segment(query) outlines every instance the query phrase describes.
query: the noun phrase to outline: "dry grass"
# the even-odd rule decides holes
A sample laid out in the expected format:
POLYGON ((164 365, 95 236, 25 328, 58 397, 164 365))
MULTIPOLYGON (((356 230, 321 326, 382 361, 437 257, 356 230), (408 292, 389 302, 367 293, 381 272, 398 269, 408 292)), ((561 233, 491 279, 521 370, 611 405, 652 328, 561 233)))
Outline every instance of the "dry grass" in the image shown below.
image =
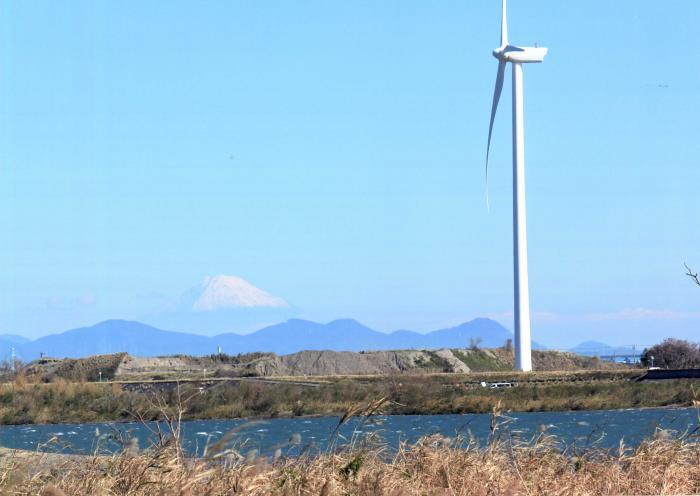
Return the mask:
POLYGON ((231 453, 223 457, 197 461, 181 459, 172 447, 149 454, 131 455, 126 453, 110 458, 93 457, 46 460, 46 455, 6 457, 0 475, 0 490, 5 494, 30 495, 150 495, 167 496, 244 494, 249 495, 451 495, 530 494, 692 494, 700 492, 700 450, 697 444, 660 438, 647 441, 635 450, 622 450, 612 453, 593 450, 575 456, 552 447, 545 438, 535 445, 513 446, 502 441, 482 450, 474 446, 456 447, 446 439, 431 437, 412 447, 403 447, 388 460, 382 449, 358 449, 311 458, 270 460, 253 458, 241 459, 231 453))
MULTIPOLYGON (((694 494, 700 492, 700 445, 697 441, 698 429, 673 438, 668 431, 658 430, 656 436, 631 450, 622 444, 614 451, 588 447, 582 451, 573 446, 563 447, 543 430, 534 440, 518 441, 507 434, 508 421, 497 406, 493 411, 489 441, 482 447, 471 439, 430 436, 411 446, 403 445, 393 454, 375 438, 354 439, 345 448, 332 443, 327 452, 319 456, 284 457, 282 445, 272 458, 260 457, 254 450, 244 455, 237 451, 234 431, 206 450, 207 457, 197 460, 184 457, 179 440, 180 432, 178 420, 185 409, 181 403, 175 416, 165 415, 166 436, 158 436, 158 443, 145 452, 138 453, 134 443, 127 442, 119 455, 84 457, 22 452, 0 453, 0 494, 57 496, 76 495, 221 496, 234 494, 257 495, 388 495, 399 496, 426 495, 671 494, 694 494)), ((338 427, 353 417, 370 418, 387 405, 388 399, 382 398, 349 409, 339 422, 338 427)), ((299 439, 295 433, 288 444, 299 444, 299 439)))
MULTIPOLYGON (((499 401, 507 411, 554 411, 673 406, 693 406, 693 398, 690 387, 695 380, 673 380, 657 382, 633 382, 604 371, 571 377, 559 374, 541 373, 507 390, 493 390, 477 385, 480 380, 500 380, 498 375, 473 374, 456 377, 449 375, 390 376, 373 378, 349 378, 320 383, 318 387, 307 387, 292 383, 269 384, 249 382, 221 382, 208 386, 206 394, 198 395, 188 406, 184 419, 296 416, 310 414, 339 414, 354 404, 373 398, 388 397, 392 402, 386 410, 389 414, 488 413, 499 401)), ((158 389, 158 385, 147 384, 140 390, 130 390, 130 386, 114 383, 77 383, 57 379, 48 385, 19 382, 0 384, 0 424, 113 421, 133 420, 129 412, 139 411, 147 420, 157 419, 158 412, 149 401, 150 395, 162 393, 164 402, 172 405, 175 401, 175 382, 168 388, 158 389)), ((182 385, 184 395, 199 392, 198 383, 186 383, 182 385)), ((502 380, 508 381, 512 376, 504 375, 502 380)))

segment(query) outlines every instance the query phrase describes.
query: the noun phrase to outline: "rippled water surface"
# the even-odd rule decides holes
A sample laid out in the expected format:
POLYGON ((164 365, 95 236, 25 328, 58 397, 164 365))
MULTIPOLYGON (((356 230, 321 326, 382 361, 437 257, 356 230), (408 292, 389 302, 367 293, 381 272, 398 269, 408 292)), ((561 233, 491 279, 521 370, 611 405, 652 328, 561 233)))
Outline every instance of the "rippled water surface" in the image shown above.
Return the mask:
MULTIPOLYGON (((491 418, 486 414, 466 414, 462 415, 427 415, 379 416, 365 421, 354 419, 343 426, 334 434, 339 417, 275 419, 261 421, 231 420, 211 420, 183 422, 184 444, 189 454, 201 455, 205 447, 214 445, 227 433, 231 433, 225 447, 233 447, 243 454, 252 451, 270 456, 279 448, 284 454, 296 455, 303 451, 318 452, 327 449, 332 439, 337 443, 360 442, 373 432, 394 449, 402 440, 411 443, 426 435, 438 433, 446 437, 472 436, 481 443, 488 438, 491 418)), ((654 435, 657 429, 669 429, 681 433, 698 428, 698 411, 694 409, 642 409, 609 411, 516 413, 510 414, 511 419, 502 431, 502 435, 528 439, 538 434, 544 426, 549 433, 557 436, 562 443, 583 446, 594 444, 605 448, 618 446, 621 439, 628 445, 638 444, 643 438, 654 435)), ((155 435, 144 426, 136 423, 98 423, 94 424, 75 424, 0 426, 0 446, 11 448, 68 452, 69 453, 114 452, 122 447, 125 439, 135 439, 142 448, 147 447, 155 435)))

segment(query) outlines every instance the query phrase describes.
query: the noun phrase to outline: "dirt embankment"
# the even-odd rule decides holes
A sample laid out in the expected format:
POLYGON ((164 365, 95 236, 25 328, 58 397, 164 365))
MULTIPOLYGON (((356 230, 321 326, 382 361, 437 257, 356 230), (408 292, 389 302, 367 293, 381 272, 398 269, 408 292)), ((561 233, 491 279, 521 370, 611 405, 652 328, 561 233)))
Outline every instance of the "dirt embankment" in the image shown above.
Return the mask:
POLYGON ((349 352, 321 351, 305 351, 282 356, 270 353, 238 356, 216 355, 205 357, 176 356, 170 357, 145 358, 126 356, 115 373, 117 378, 128 378, 146 375, 165 378, 175 375, 192 377, 208 375, 221 377, 232 376, 255 377, 340 375, 375 375, 408 372, 451 372, 466 373, 471 370, 449 350, 427 351, 405 351, 349 352))
MULTIPOLYGON (((127 380, 219 377, 331 376, 336 375, 383 375, 401 373, 431 373, 435 372, 458 373, 508 371, 513 369, 513 353, 504 349, 442 349, 438 350, 408 350, 353 352, 319 351, 305 351, 283 356, 270 353, 255 353, 233 356, 224 354, 198 357, 180 355, 161 357, 134 357, 124 353, 89 357, 82 359, 68 359, 60 360, 44 358, 30 364, 26 370, 28 376, 40 377, 46 383, 58 377, 70 381, 93 381, 102 380, 127 380)), ((609 369, 619 367, 594 358, 556 351, 534 351, 533 356, 534 369, 540 371, 561 371, 609 369)))
POLYGON ((64 359, 42 358, 31 363, 23 370, 24 374, 29 377, 38 376, 45 382, 50 382, 56 378, 60 378, 69 381, 88 381, 111 380, 117 375, 117 370, 128 356, 125 352, 115 354, 99 355, 78 359, 64 359))

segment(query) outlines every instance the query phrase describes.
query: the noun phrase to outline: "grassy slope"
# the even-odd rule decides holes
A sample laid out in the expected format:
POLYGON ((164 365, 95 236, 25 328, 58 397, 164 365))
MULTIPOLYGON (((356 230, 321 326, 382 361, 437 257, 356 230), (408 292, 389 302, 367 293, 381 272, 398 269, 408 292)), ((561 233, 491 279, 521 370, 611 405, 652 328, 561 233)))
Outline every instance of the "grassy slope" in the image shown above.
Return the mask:
MULTIPOLYGON (((574 371, 596 369, 607 370, 621 367, 615 364, 604 362, 597 358, 577 355, 570 353, 555 351, 533 351, 533 368, 537 371, 574 371)), ((514 366, 514 358, 513 353, 501 348, 491 349, 465 350, 464 349, 452 350, 453 354, 470 368, 473 372, 506 371, 512 370, 514 366)))
MULTIPOLYGON (((496 390, 475 386, 470 375, 453 375, 427 375, 337 379, 312 388, 290 383, 268 384, 244 382, 229 382, 217 384, 200 395, 196 385, 182 385, 182 397, 194 396, 187 406, 186 418, 219 418, 319 414, 335 414, 358 402, 384 397, 391 401, 385 409, 385 413, 408 414, 490 412, 500 401, 504 409, 520 411, 541 411, 595 409, 610 409, 675 405, 691 406, 693 402, 692 380, 665 381, 654 383, 623 380, 588 380, 540 383, 534 380, 510 389, 496 390)), ((153 392, 144 393, 127 391, 117 384, 71 383, 61 381, 50 384, 0 384, 0 424, 71 422, 132 419, 130 412, 140 412, 147 418, 155 418, 157 414, 152 405, 153 392)), ((175 391, 171 389, 158 392, 170 405, 174 403, 175 391)))
POLYGON ((509 363, 506 357, 502 357, 490 350, 452 350, 453 354, 460 360, 468 366, 471 371, 475 372, 498 371, 503 371, 512 370, 512 363, 509 363))

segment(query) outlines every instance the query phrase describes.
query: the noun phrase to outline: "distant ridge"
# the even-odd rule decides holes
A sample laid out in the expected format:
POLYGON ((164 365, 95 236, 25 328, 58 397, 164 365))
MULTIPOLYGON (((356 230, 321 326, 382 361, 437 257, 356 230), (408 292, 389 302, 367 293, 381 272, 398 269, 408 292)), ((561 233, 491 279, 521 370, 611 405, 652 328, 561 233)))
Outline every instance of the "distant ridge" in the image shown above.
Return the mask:
MULTIPOLYGON (((298 319, 291 319, 245 335, 226 333, 211 337, 190 333, 167 331, 138 322, 122 320, 108 320, 89 327, 84 327, 46 336, 33 341, 15 344, 17 356, 26 361, 36 359, 41 354, 58 358, 75 358, 99 354, 122 352, 144 357, 175 354, 204 355, 216 353, 219 348, 225 353, 272 352, 282 355, 305 350, 356 351, 412 349, 466 348, 472 339, 479 339, 482 347, 502 347, 513 334, 496 322, 489 319, 476 319, 455 327, 433 331, 426 334, 403 330, 387 334, 371 329, 353 319, 340 319, 324 324, 298 319)), ((3 349, 0 358, 7 354, 3 349)), ((543 347, 534 343, 535 349, 543 347)))
POLYGON ((30 342, 30 339, 18 335, 12 334, 0 334, 0 342, 4 342, 14 344, 22 344, 30 342))
POLYGON ((585 341, 570 349, 569 351, 580 355, 589 356, 602 356, 629 355, 641 352, 643 347, 639 347, 634 349, 630 346, 612 346, 603 342, 593 341, 585 341))

